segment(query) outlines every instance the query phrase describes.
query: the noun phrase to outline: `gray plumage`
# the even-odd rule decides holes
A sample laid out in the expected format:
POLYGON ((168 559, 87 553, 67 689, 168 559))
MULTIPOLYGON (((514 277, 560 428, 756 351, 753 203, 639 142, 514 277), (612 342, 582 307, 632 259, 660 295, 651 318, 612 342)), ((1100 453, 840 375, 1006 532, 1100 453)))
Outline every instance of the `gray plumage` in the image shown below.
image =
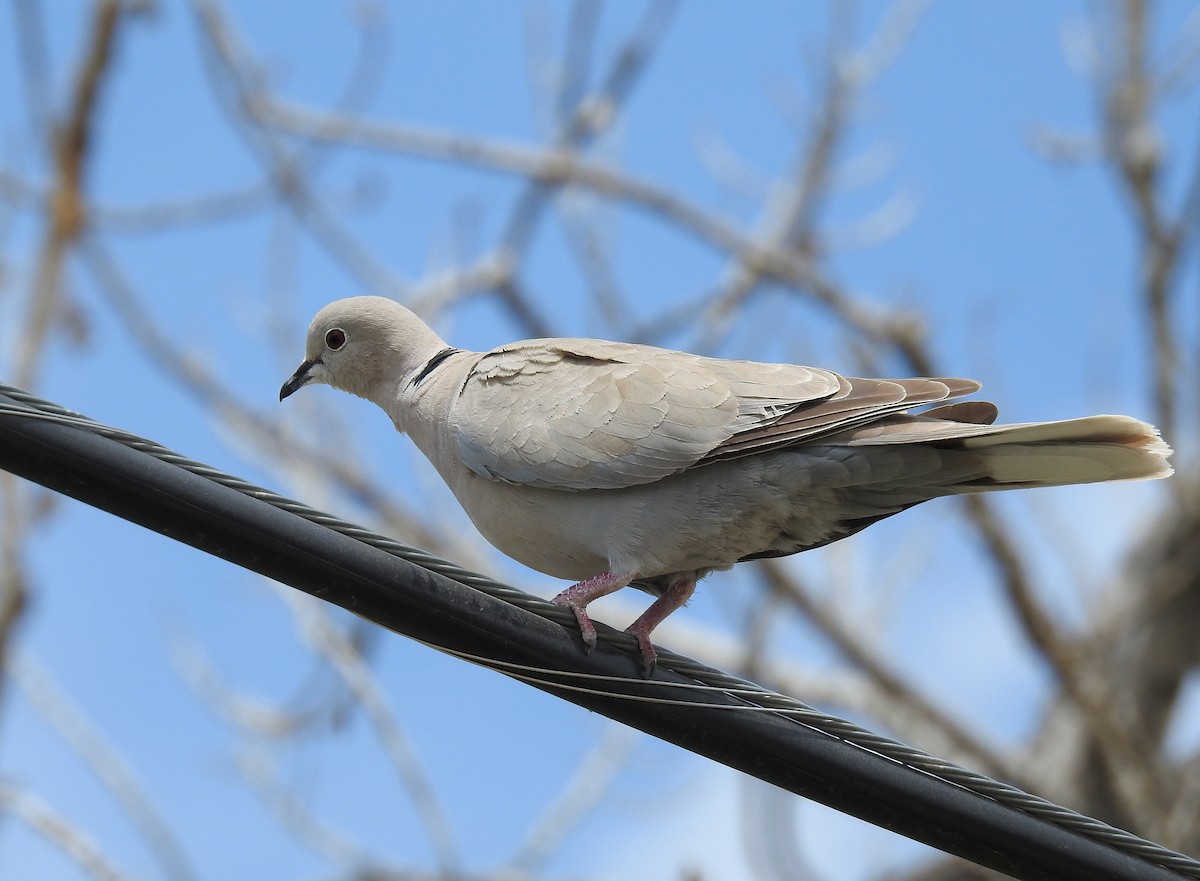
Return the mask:
POLYGON ((697 578, 745 559, 795 553, 845 537, 878 520, 937 496, 1011 488, 1166 477, 1170 450, 1150 425, 1126 416, 1096 416, 1057 422, 993 425, 997 408, 986 402, 945 403, 981 387, 966 379, 860 379, 810 367, 715 359, 645 346, 586 339, 544 339, 515 343, 484 353, 453 350, 408 309, 382 297, 356 297, 331 303, 314 318, 308 333, 305 361, 280 391, 280 400, 310 382, 325 383, 376 402, 431 461, 483 536, 501 551, 540 572, 580 582, 555 599, 575 610, 586 642, 595 641, 585 605, 597 597, 631 583, 660 597, 630 629, 638 636, 647 665, 654 663, 649 631, 689 597, 697 578), (906 412, 921 405, 938 405, 920 414, 906 412))

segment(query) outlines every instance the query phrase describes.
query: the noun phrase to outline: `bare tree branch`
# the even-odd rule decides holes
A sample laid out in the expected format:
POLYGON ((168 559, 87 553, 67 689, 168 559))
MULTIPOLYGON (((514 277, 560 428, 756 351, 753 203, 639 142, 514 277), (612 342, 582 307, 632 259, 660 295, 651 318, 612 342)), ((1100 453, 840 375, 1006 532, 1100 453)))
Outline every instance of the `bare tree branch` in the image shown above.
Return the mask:
POLYGON ((89 31, 90 39, 74 83, 69 111, 53 137, 54 181, 47 207, 49 221, 37 261, 26 328, 20 338, 15 371, 16 384, 23 387, 33 387, 44 352, 44 343, 59 305, 66 254, 84 230, 87 214, 84 177, 92 139, 100 90, 109 69, 123 9, 121 0, 102 0, 95 6, 95 19, 89 31))
MULTIPOLYGON (((59 312, 65 260, 86 224, 85 176, 101 88, 108 74, 123 8, 119 0, 102 0, 96 4, 88 41, 72 85, 72 98, 65 117, 51 137, 45 137, 52 150, 54 181, 45 201, 47 221, 37 253, 33 281, 25 300, 27 310, 20 333, 15 336, 16 352, 11 370, 18 386, 33 387, 47 354, 46 341, 59 312)), ((10 651, 14 630, 28 601, 27 584, 21 561, 25 535, 31 524, 28 489, 7 473, 0 482, 0 510, 4 534, 1 544, 5 553, 0 558, 0 666, 10 651)), ((37 4, 19 6, 26 36, 36 45, 27 48, 26 65, 27 77, 43 77, 37 4)), ((27 83, 33 116, 42 122, 47 84, 27 83)))
POLYGON ((262 163, 280 199, 327 250, 367 288, 397 299, 405 299, 409 285, 378 259, 352 235, 316 195, 303 160, 299 155, 288 151, 283 143, 268 128, 253 124, 254 108, 263 102, 264 76, 255 67, 216 0, 193 0, 192 5, 200 22, 214 61, 214 76, 219 96, 229 93, 226 107, 231 123, 241 132, 262 163))
POLYGON ((121 317, 126 331, 156 365, 213 411, 214 417, 247 434, 273 455, 285 454, 286 461, 329 479, 352 499, 372 511, 394 536, 424 547, 443 550, 449 555, 471 560, 475 553, 461 541, 446 545, 448 538, 427 526, 422 518, 401 505, 365 473, 357 468, 353 458, 298 443, 284 431, 280 423, 264 416, 228 389, 197 360, 187 357, 156 323, 100 239, 90 234, 81 245, 81 254, 101 293, 121 317))
POLYGON ((82 712, 57 686, 46 671, 27 658, 10 659, 8 672, 33 706, 89 766, 129 818, 159 862, 165 877, 189 881, 198 877, 181 845, 160 810, 146 791, 135 770, 95 728, 82 712))
POLYGON ((133 881, 133 877, 118 870, 99 846, 83 831, 39 797, 10 783, 0 782, 0 811, 16 818, 60 851, 83 871, 100 881, 133 881))
POLYGON ((1162 204, 1159 189, 1163 159, 1161 138, 1151 117, 1157 92, 1149 54, 1149 12, 1146 0, 1124 0, 1106 9, 1113 18, 1111 32, 1099 57, 1108 62, 1098 73, 1104 143, 1118 180, 1134 208, 1133 215, 1143 239, 1142 282, 1153 369, 1153 384, 1157 423, 1167 437, 1175 436, 1177 422, 1177 373, 1180 363, 1171 309, 1180 246, 1193 221, 1190 214, 1171 219, 1162 204))
POLYGON ((935 706, 907 682, 836 616, 833 610, 816 601, 798 581, 794 572, 788 572, 778 560, 763 560, 758 567, 771 590, 782 597, 831 640, 844 657, 870 677, 881 691, 883 700, 897 705, 915 717, 914 728, 935 730, 951 749, 982 773, 1014 781, 1015 785, 1033 788, 1031 781, 1022 781, 1019 770, 979 739, 935 706))
MULTIPOLYGON (((191 2, 212 92, 259 165, 249 180, 225 190, 112 205, 92 200, 87 184, 119 24, 134 6, 103 0, 93 3, 76 75, 49 70, 36 0, 15 0, 29 129, 51 154, 45 171, 29 172, 20 164, 0 168, 0 238, 15 240, 16 221, 45 214, 35 246, 12 265, 32 267, 17 355, 18 381, 35 382, 48 361, 46 343, 73 313, 72 281, 93 292, 154 369, 190 397, 234 451, 301 486, 304 496, 359 505, 388 532, 455 559, 484 559, 462 530, 441 530, 412 495, 406 500, 354 455, 354 433, 323 409, 313 439, 243 399, 236 378, 194 356, 185 333, 170 323, 166 295, 139 284, 140 267, 116 247, 116 235, 191 234, 198 226, 236 219, 266 222, 265 292, 253 336, 293 352, 307 259, 324 254, 362 287, 401 299, 430 315, 483 296, 528 335, 555 335, 556 316, 535 259, 559 223, 589 295, 577 305, 597 316, 604 335, 658 342, 687 328, 714 346, 734 323, 771 320, 761 290, 785 290, 788 308, 822 312, 861 362, 937 376, 933 337, 938 330, 915 309, 882 304, 856 288, 841 251, 892 233, 906 219, 904 199, 883 199, 843 236, 832 222, 857 179, 841 155, 860 139, 877 80, 903 49, 926 4, 904 0, 892 5, 865 39, 858 38, 855 3, 834 4, 828 44, 812 65, 812 104, 796 115, 795 145, 786 167, 773 177, 744 170, 738 157, 726 157, 717 184, 737 186, 745 220, 733 220, 689 190, 620 166, 630 96, 651 70, 674 19, 674 2, 647 2, 626 32, 614 34, 601 3, 581 0, 565 15, 545 12, 529 58, 542 137, 523 144, 467 130, 444 130, 370 111, 385 81, 391 49, 386 6, 359 7, 356 54, 332 104, 318 109, 288 100, 272 79, 274 58, 244 40, 234 8, 213 0, 191 2), (321 179, 336 159, 371 150, 391 163, 433 162, 515 180, 510 204, 486 207, 487 225, 457 209, 447 259, 429 276, 412 281, 359 232, 355 184, 341 190, 321 179), (682 304, 649 316, 620 289, 619 221, 630 212, 715 254, 724 267, 682 304), (70 84, 60 127, 52 134, 49 84, 55 76, 70 84)), ((1073 624, 1056 614, 1047 567, 1003 509, 974 497, 963 508, 1035 663, 1044 663, 1051 676, 1039 729, 1010 756, 937 707, 790 568, 769 562, 759 576, 769 589, 748 608, 746 634, 736 637, 677 620, 662 628, 666 642, 718 666, 746 667, 785 690, 869 717, 912 740, 956 753, 972 766, 1045 792, 1186 851, 1200 849, 1197 758, 1168 755, 1163 747, 1184 684, 1200 662, 1193 626, 1200 613, 1200 525, 1193 484, 1182 477, 1150 516, 1134 557, 1098 590, 1073 624), (840 655, 834 669, 809 670, 774 655, 771 636, 785 602, 827 636, 840 655)), ((452 817, 436 802, 436 782, 413 756, 357 632, 294 608, 299 630, 319 658, 294 698, 277 706, 224 683, 201 659, 180 660, 181 673, 238 736, 268 740, 262 752, 238 752, 240 774, 300 845, 332 862, 337 878, 410 879, 464 875, 452 817), (363 710, 422 818, 437 855, 433 871, 391 864, 322 819, 276 779, 270 751, 280 740, 332 726, 363 710)), ((1195 86, 1200 39, 1196 15, 1164 52, 1157 51, 1156 7, 1141 0, 1098 0, 1093 9, 1090 64, 1100 134, 1072 140, 1045 135, 1038 143, 1062 161, 1101 161, 1124 198, 1141 256, 1136 288, 1158 421, 1174 443, 1195 388, 1194 328, 1182 329, 1182 290, 1200 227, 1200 154, 1181 158, 1160 127, 1165 99, 1195 86), (1192 174, 1178 200, 1179 170, 1192 174)), ((630 747, 615 730, 602 738, 504 865, 473 877, 540 877, 552 855, 605 794, 630 747)), ((24 554, 38 521, 37 500, 0 475, 0 647, 7 645, 28 595, 24 554)), ((71 841, 71 829, 16 790, 0 788, 0 806, 54 842, 71 841)), ((784 809, 753 796, 744 811, 750 825, 774 832, 773 846, 795 830, 784 809)), ((764 875, 805 869, 787 842, 757 851, 764 875)), ((958 864, 942 863, 913 877, 978 877, 958 864)), ((101 857, 97 877, 118 876, 101 857)))
POLYGON ((626 764, 639 736, 631 729, 617 723, 608 724, 600 739, 579 764, 557 797, 547 805, 540 818, 527 832, 519 848, 500 875, 511 872, 536 876, 547 861, 585 817, 594 810, 608 793, 616 775, 626 764))
POLYGON ((390 760, 425 827, 437 855, 440 871, 452 876, 459 871, 461 859, 450 820, 387 698, 354 646, 333 624, 328 612, 310 597, 281 586, 278 592, 296 618, 299 631, 313 650, 319 652, 338 673, 370 721, 382 748, 390 760))

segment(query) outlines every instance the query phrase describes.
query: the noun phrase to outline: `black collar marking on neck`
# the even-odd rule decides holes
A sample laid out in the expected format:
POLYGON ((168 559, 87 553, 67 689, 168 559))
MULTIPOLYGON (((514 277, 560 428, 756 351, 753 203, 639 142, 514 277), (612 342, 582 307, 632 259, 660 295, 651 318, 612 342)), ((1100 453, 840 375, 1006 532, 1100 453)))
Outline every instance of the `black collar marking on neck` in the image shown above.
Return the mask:
POLYGON ((452 355, 461 351, 453 347, 447 347, 437 353, 428 360, 422 369, 413 379, 410 383, 410 387, 414 387, 424 379, 445 360, 452 355))

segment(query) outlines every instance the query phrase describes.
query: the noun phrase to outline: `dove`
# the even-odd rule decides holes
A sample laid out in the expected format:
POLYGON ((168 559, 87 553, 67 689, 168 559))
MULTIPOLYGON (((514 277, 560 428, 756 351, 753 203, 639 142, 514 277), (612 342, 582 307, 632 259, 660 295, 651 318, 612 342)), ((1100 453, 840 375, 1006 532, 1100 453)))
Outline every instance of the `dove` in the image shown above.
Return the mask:
POLYGON ((532 339, 477 353, 451 347, 410 310, 385 297, 358 296, 335 301, 318 312, 308 330, 304 360, 279 391, 281 401, 308 384, 325 384, 376 403, 430 461, 483 537, 504 554, 537 571, 574 582, 553 600, 573 611, 586 649, 597 641, 589 603, 630 585, 657 597, 627 630, 636 637, 647 671, 657 659, 650 637, 655 627, 691 598, 699 578, 742 561, 793 554, 845 538, 884 518, 936 497, 1007 489, 1167 477, 1171 450, 1151 425, 1128 416, 1101 415, 1060 421, 993 425, 998 408, 984 401, 946 403, 981 389, 976 381, 952 378, 860 379, 813 367, 712 358, 643 345, 588 339, 532 339))

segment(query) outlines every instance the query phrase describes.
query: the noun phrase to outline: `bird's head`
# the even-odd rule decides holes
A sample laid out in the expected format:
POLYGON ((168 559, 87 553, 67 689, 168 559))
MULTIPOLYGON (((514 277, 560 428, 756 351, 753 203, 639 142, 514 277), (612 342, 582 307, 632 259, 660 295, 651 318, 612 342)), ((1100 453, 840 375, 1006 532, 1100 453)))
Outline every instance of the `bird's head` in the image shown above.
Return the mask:
POLYGON ((394 301, 381 297, 362 296, 338 300, 325 307, 313 318, 307 333, 305 359, 280 389, 280 401, 306 385, 314 383, 324 384, 379 403, 382 386, 389 379, 396 380, 422 364, 445 346, 444 342, 412 312, 394 301))

